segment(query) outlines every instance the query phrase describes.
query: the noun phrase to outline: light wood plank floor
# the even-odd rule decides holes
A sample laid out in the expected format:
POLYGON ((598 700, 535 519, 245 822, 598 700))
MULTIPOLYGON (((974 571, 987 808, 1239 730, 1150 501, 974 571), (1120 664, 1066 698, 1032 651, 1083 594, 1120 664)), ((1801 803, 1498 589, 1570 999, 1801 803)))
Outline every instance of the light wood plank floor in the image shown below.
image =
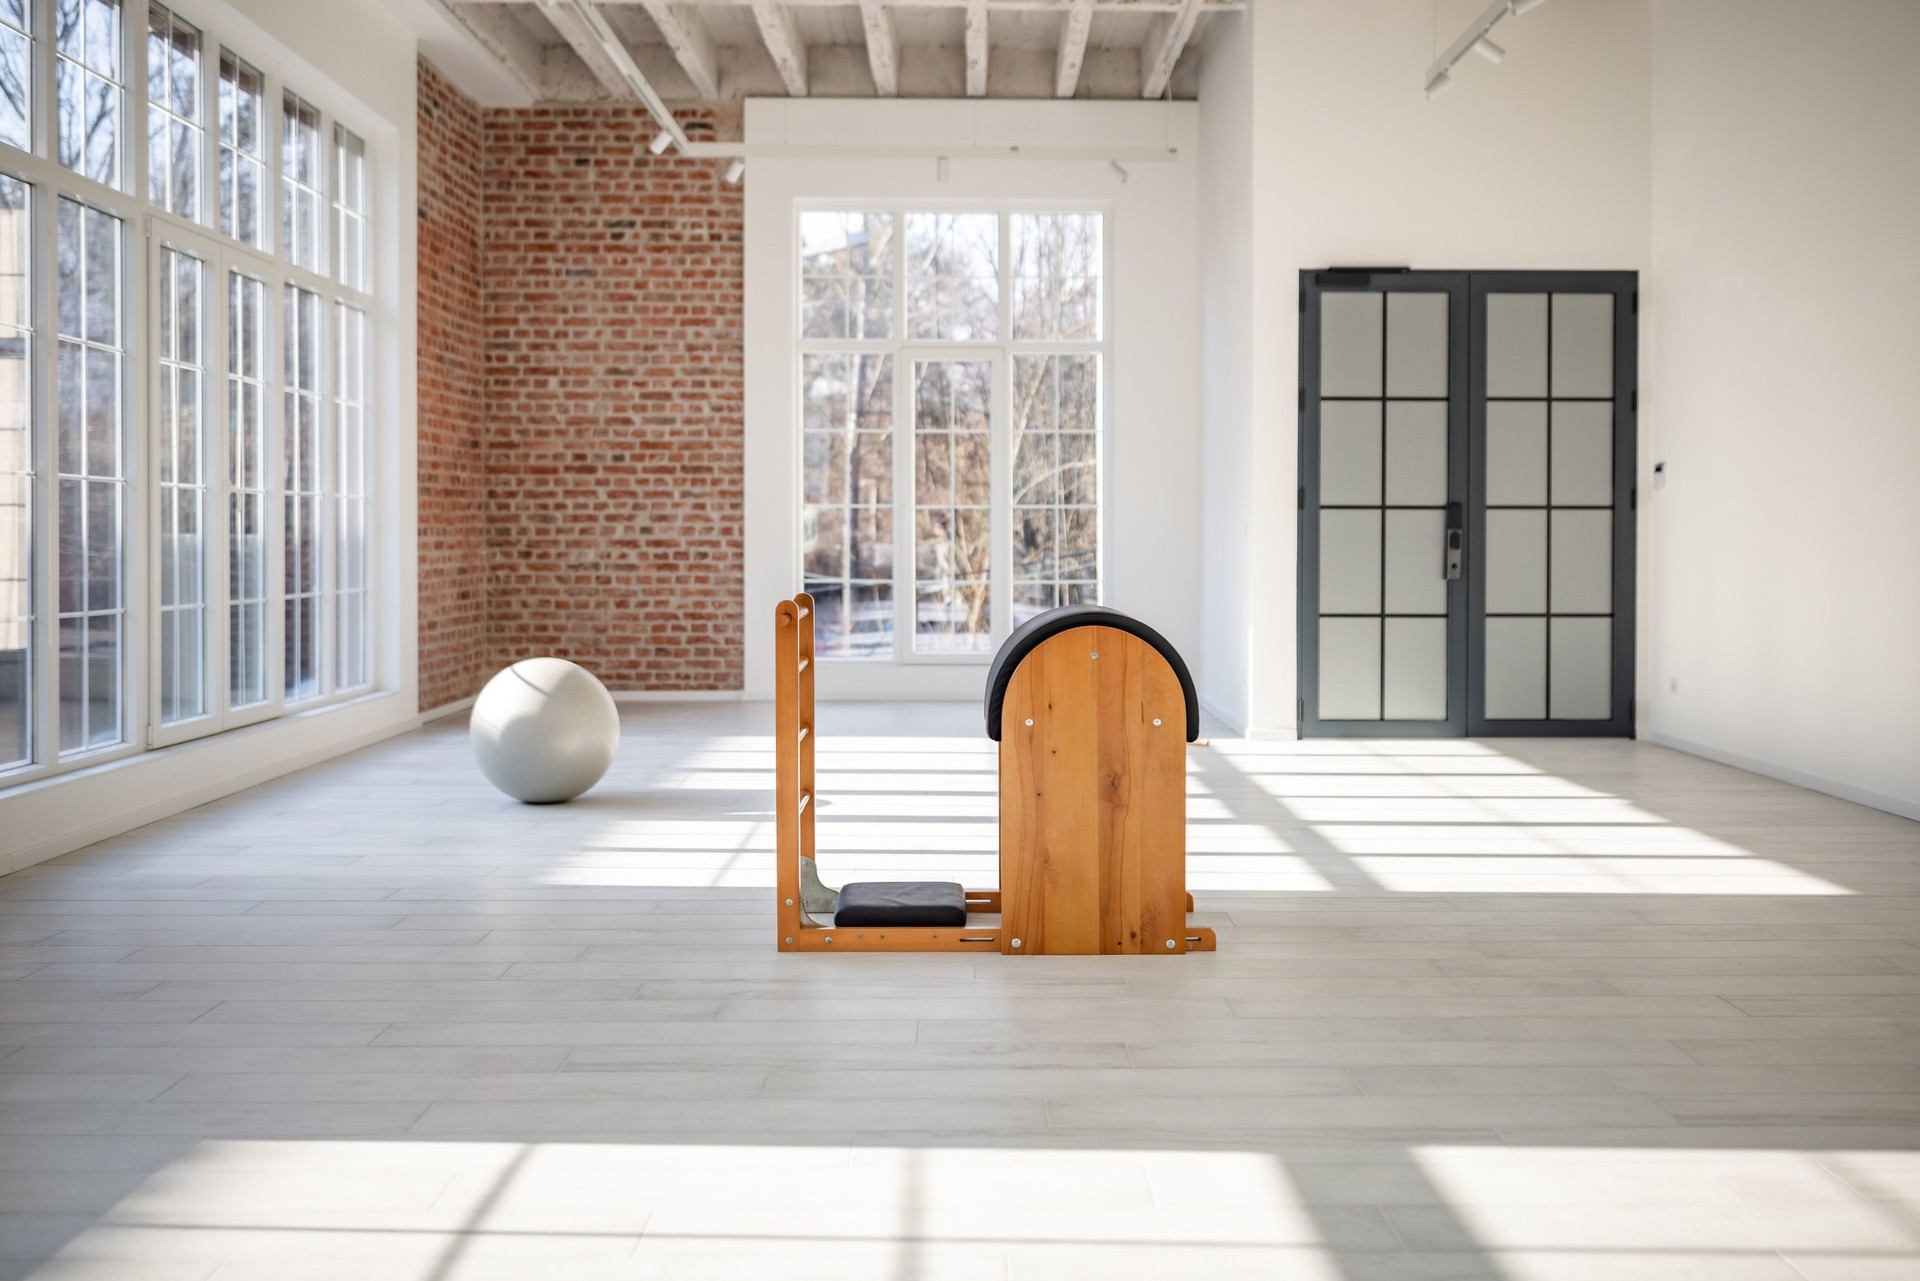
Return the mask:
MULTIPOLYGON (((1920 1274, 1920 825, 1656 748, 1621 742, 1257 743, 1219 739, 1190 753, 1192 882, 1221 950, 1177 957, 778 956, 772 949, 769 709, 692 703, 626 707, 622 758, 599 790, 565 808, 518 807, 483 784, 456 720, 0 880, 0 1276, 121 1281, 502 1281, 509 1278, 1213 1278, 1890 1281, 1920 1274)), ((991 881, 995 774, 974 707, 823 708, 821 858, 830 879, 899 872, 991 881)))

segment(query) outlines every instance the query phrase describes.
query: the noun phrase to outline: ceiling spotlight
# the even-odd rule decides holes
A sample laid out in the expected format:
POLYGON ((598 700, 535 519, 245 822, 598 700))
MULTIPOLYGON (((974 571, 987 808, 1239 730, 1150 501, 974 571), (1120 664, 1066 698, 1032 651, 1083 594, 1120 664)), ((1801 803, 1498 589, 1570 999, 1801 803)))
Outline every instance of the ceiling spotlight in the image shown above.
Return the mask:
POLYGON ((729 184, 738 184, 742 179, 746 166, 746 160, 742 157, 736 157, 729 164, 723 175, 724 181, 729 184))
POLYGON ((1449 73, 1443 71, 1429 82, 1426 87, 1426 96, 1430 99, 1438 96, 1453 85, 1453 81, 1449 73))
POLYGON ((1491 63, 1497 64, 1501 62, 1505 55, 1505 50, 1484 35, 1474 42, 1472 48, 1491 63))
POLYGON ((658 156, 665 152, 672 143, 672 137, 669 131, 663 130, 654 136, 649 144, 648 149, 653 155, 658 156))
POLYGON ((1540 5, 1545 0, 1509 0, 1508 9, 1511 15, 1517 17, 1523 15, 1540 5))

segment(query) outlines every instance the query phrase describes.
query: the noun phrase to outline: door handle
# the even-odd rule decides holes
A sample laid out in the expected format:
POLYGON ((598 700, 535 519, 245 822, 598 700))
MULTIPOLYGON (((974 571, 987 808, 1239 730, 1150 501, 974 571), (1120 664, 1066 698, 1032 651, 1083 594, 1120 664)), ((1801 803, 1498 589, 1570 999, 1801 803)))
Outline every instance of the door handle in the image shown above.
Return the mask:
POLYGON ((1444 545, 1444 575, 1447 580, 1459 580, 1463 574, 1463 503, 1452 502, 1447 505, 1444 545))

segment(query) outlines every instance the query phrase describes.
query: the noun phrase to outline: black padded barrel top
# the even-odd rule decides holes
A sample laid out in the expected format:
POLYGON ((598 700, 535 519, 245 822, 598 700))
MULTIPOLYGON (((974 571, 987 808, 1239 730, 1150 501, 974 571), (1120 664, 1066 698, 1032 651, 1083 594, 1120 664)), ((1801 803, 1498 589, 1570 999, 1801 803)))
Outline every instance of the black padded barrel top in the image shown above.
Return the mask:
POLYGON ((1002 704, 1013 674, 1027 654, 1048 639, 1063 632, 1085 626, 1109 627, 1138 637, 1158 652, 1169 664, 1181 684, 1186 708, 1186 741, 1193 742, 1199 738, 1199 702, 1195 686, 1188 669, 1178 652, 1155 630, 1135 618, 1111 608, 1095 605, 1076 605, 1056 608, 1031 619, 1014 630, 995 655, 989 670, 985 696, 986 731, 990 740, 999 741, 1002 736, 1002 704))

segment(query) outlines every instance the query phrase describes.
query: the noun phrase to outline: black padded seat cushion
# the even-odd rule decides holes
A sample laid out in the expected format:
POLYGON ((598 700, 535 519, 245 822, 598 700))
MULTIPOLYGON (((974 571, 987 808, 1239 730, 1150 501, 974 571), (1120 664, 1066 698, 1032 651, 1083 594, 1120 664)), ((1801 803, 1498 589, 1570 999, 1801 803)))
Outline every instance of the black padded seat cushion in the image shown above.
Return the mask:
POLYGON ((870 926, 923 927, 964 927, 967 919, 965 892, 961 884, 946 882, 853 882, 840 888, 834 923, 839 927, 870 926))
POLYGON ((1032 618, 1014 630, 996 654, 989 668, 985 697, 986 732, 991 741, 1002 740, 1002 706, 1015 671, 1028 653, 1045 641, 1065 631, 1084 626, 1101 626, 1117 629, 1143 640, 1169 663, 1180 685, 1185 699, 1185 733, 1188 743, 1199 738, 1199 701, 1195 684, 1181 656, 1157 631, 1133 617, 1111 608, 1097 605, 1061 606, 1032 618))

